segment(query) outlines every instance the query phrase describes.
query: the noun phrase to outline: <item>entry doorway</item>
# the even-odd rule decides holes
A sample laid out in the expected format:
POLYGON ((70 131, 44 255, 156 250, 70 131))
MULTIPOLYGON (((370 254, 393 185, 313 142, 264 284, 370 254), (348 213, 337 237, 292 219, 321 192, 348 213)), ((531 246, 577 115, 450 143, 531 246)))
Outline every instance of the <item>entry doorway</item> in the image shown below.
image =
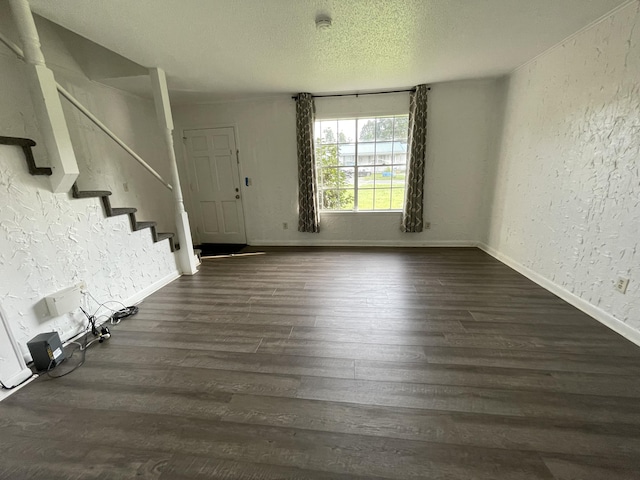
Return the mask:
POLYGON ((234 129, 230 127, 185 130, 184 135, 186 146, 188 167, 191 178, 191 190, 194 212, 193 219, 196 229, 194 243, 231 244, 246 244, 246 237, 237 149, 234 129))

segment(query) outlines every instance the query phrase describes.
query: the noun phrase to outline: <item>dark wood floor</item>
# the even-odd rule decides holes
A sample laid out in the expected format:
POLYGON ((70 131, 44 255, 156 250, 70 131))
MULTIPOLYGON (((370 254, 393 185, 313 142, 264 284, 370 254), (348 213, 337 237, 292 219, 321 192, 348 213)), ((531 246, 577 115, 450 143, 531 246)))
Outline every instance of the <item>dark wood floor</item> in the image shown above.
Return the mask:
POLYGON ((139 314, 114 327, 112 340, 89 348, 85 366, 56 381, 42 377, 0 404, 0 479, 38 479, 334 479, 375 478, 449 480, 628 480, 640 478, 640 349, 535 284, 477 249, 346 250, 272 249, 266 255, 206 260, 197 276, 181 278, 144 301, 139 314))

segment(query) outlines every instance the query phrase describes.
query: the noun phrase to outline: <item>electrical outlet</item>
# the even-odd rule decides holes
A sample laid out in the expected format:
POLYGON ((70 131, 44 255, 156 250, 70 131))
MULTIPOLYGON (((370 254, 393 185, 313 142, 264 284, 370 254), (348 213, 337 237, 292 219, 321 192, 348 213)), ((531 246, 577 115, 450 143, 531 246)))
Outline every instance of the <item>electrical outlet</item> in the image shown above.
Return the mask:
POLYGON ((620 292, 620 293, 625 294, 629 283, 629 279, 627 278, 619 277, 615 283, 614 288, 620 292))
POLYGON ((283 230, 287 230, 288 228, 288 224, 287 222, 283 222, 282 226, 283 230))
POLYGON ((424 229, 430 229, 431 227, 431 226, 430 222, 425 222, 424 225, 424 229))

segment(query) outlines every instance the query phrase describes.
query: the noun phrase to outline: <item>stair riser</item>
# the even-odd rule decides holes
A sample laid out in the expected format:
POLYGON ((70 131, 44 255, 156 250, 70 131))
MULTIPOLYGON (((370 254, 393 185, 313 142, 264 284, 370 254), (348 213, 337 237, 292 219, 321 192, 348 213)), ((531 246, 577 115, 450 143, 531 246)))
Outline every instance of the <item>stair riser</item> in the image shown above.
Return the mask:
POLYGON ((20 146, 22 148, 30 175, 41 175, 52 176, 52 169, 48 167, 37 167, 33 155, 32 149, 36 144, 33 140, 24 138, 8 137, 0 136, 0 144, 20 146))

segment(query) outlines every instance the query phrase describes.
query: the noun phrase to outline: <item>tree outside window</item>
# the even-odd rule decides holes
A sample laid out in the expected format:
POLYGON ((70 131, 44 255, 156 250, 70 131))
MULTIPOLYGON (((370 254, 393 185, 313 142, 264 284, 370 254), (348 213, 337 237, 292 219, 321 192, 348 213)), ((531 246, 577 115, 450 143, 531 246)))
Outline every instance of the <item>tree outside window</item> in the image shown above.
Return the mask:
POLYGON ((320 205, 321 210, 345 211, 402 210, 406 180, 406 165, 408 126, 408 115, 390 117, 338 119, 317 121, 315 125, 316 139, 316 156, 320 205))

